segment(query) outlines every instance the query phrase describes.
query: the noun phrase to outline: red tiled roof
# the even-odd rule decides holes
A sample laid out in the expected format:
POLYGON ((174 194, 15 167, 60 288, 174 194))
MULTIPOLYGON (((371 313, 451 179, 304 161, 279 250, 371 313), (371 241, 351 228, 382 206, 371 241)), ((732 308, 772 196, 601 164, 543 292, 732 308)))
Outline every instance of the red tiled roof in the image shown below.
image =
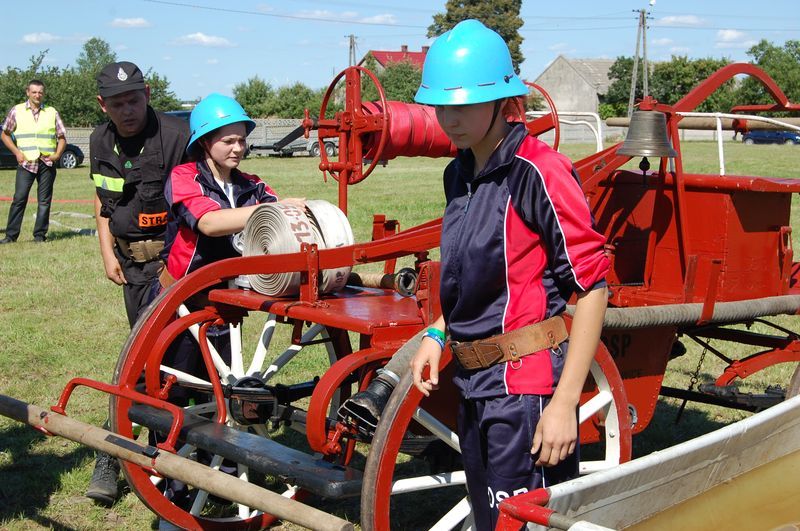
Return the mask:
MULTIPOLYGON (((421 69, 423 65, 426 54, 426 52, 420 51, 416 52, 410 51, 377 51, 373 50, 369 52, 381 66, 386 67, 387 64, 397 62, 408 61, 415 65, 421 69)), ((358 64, 363 63, 366 57, 358 64)))

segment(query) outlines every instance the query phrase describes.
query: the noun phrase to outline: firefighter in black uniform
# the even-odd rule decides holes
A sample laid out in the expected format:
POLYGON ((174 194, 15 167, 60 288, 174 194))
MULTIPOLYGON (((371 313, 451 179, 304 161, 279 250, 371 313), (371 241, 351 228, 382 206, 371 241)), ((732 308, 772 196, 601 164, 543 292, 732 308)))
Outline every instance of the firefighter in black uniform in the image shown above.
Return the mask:
MULTIPOLYGON (((101 253, 107 278, 122 287, 127 315, 131 328, 150 301, 150 287, 163 266, 159 256, 164 247, 168 207, 163 194, 165 181, 172 169, 183 161, 189 137, 188 125, 182 120, 153 110, 149 105, 150 90, 138 66, 129 62, 116 62, 105 66, 97 76, 98 102, 110 121, 96 127, 90 136, 91 176, 96 188, 95 213, 101 253)), ((98 454, 94 472, 86 496, 109 506, 117 498, 118 461, 107 454, 98 454)))

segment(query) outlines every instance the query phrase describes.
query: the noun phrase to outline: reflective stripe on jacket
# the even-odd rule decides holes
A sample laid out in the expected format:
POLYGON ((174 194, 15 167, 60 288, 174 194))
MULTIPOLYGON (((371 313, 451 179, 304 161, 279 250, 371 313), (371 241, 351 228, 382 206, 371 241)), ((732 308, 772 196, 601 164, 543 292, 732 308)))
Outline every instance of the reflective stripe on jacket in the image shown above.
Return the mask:
POLYGON ((18 147, 27 161, 35 161, 42 155, 48 155, 55 152, 57 145, 56 118, 56 110, 49 106, 41 108, 38 115, 38 121, 34 119, 32 110, 26 108, 25 102, 15 106, 16 120, 16 128, 14 136, 18 147))
POLYGON ((162 239, 165 232, 167 205, 163 194, 165 181, 171 170, 182 162, 185 156, 185 148, 189 138, 188 126, 183 120, 157 112, 148 106, 148 124, 145 128, 148 133, 141 153, 127 170, 123 168, 117 148, 117 130, 110 121, 95 128, 90 137, 90 177, 95 185, 97 195, 101 203, 101 216, 109 218, 109 229, 114 236, 132 241, 147 239, 162 239), (156 218, 160 223, 149 223, 156 218))

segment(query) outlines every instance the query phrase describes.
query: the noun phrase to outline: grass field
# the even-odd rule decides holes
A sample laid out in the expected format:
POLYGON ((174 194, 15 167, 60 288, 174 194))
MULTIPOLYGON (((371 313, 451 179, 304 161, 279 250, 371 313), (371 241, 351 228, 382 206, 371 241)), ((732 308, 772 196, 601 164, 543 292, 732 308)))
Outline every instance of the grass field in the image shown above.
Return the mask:
MULTIPOLYGON (((95 225, 91 216, 93 191, 86 166, 71 171, 61 170, 57 177, 49 243, 33 244, 31 235, 35 205, 29 206, 19 243, 0 247, 0 392, 46 408, 54 403, 67 380, 77 375, 108 381, 128 331, 120 289, 104 278, 96 237, 84 234, 95 225)), ((111 509, 98 508, 82 496, 92 472, 93 451, 61 438, 47 438, 31 429, 0 416, 0 529, 150 529, 156 518, 129 492, 111 509)), ((444 203, 440 183, 445 160, 402 159, 378 168, 366 181, 350 189, 350 218, 358 242, 370 238, 372 213, 383 213, 406 228, 441 215, 444 203)), ((744 413, 689 404, 680 424, 674 424, 678 401, 661 399, 653 423, 634 441, 637 455, 690 438, 744 417, 744 413)), ((263 176, 282 196, 301 196, 336 201, 336 182, 323 183, 314 159, 305 158, 274 159, 245 160, 242 169, 263 176)), ((796 178, 800 165, 800 149, 787 146, 744 146, 738 143, 726 146, 727 173, 796 178)), ((69 415, 99 426, 106 417, 107 400, 99 394, 82 391, 70 404, 69 415)), ((717 173, 716 143, 690 143, 683 145, 686 172, 717 173)), ((697 366, 700 351, 690 346, 689 353, 670 365, 665 380, 669 385, 685 388, 697 366)), ((13 195, 14 170, 1 170, 0 175, 0 198, 13 195)), ((700 382, 718 374, 721 365, 708 357, 700 372, 700 382)), ((563 150, 575 160, 591 152, 590 146, 565 146, 563 150)), ((765 382, 787 384, 789 368, 767 374, 765 382)), ((10 202, 0 200, 0 226, 5 224, 10 202)), ((798 244, 797 197, 793 202, 794 241, 798 244)), ((781 321, 791 326, 790 318, 781 321)), ((347 510, 346 516, 358 518, 347 510)))

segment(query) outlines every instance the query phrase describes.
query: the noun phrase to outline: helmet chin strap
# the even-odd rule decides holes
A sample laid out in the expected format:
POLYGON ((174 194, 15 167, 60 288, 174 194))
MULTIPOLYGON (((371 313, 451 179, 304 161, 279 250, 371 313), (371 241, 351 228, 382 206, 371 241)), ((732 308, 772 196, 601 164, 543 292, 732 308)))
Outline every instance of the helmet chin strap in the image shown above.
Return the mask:
POLYGON ((494 107, 491 121, 482 139, 482 140, 486 138, 494 126, 495 122, 503 103, 504 103, 505 99, 494 100, 494 107))

